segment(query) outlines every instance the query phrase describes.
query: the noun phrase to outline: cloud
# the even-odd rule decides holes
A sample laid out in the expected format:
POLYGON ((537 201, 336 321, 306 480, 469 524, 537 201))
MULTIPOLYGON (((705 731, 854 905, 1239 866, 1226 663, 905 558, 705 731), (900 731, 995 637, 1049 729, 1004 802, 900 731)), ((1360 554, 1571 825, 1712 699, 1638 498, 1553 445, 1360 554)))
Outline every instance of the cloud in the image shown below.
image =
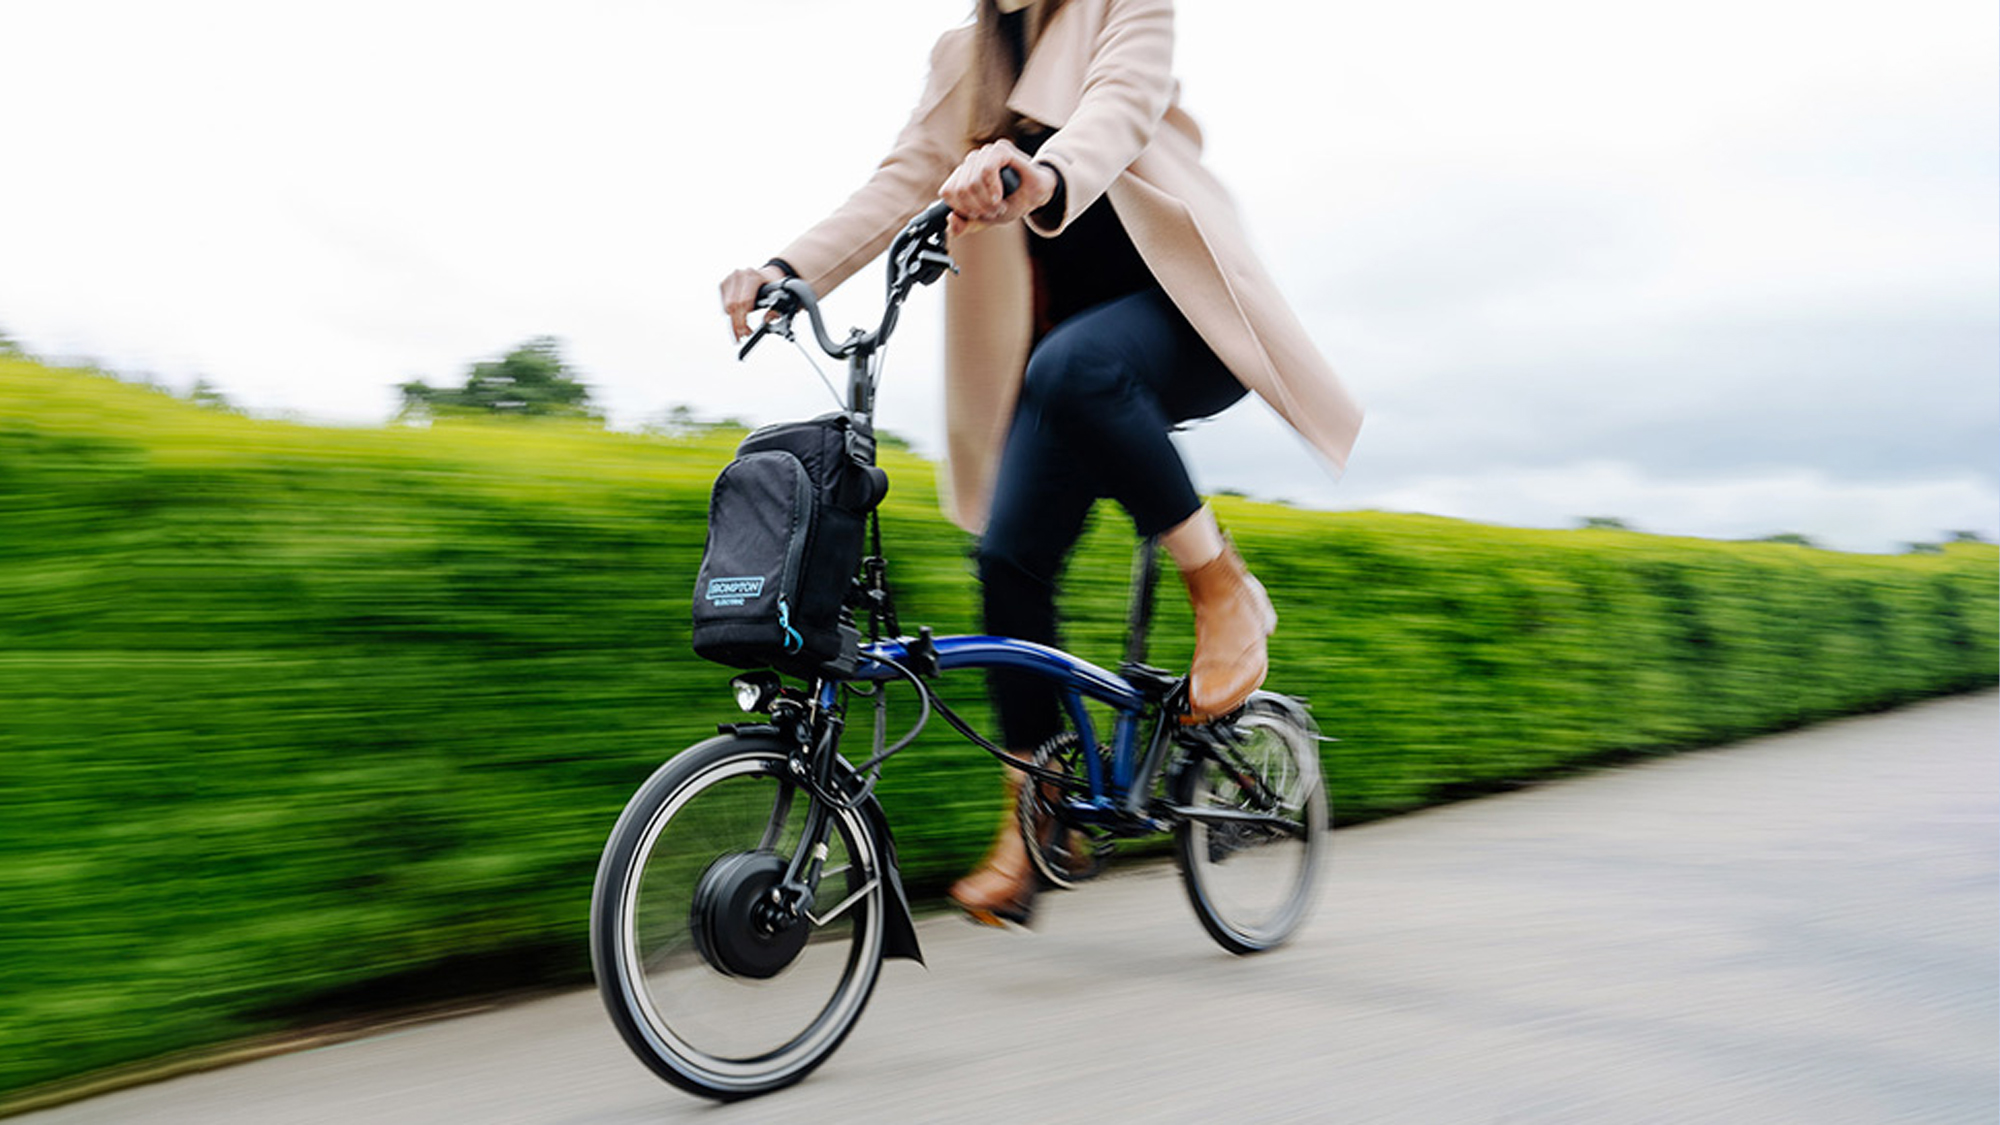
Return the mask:
MULTIPOLYGON (((1560 525, 1581 514, 1626 515, 1657 529, 1702 534, 1805 533, 1882 550, 1949 525, 2000 533, 1993 488, 2000 430, 2000 244, 1996 10, 1964 0, 1887 9, 1857 0, 1692 0, 1668 11, 1572 0, 1328 6, 1248 0, 1180 6, 1179 71, 1215 167, 1302 318, 1372 411, 1349 473, 1338 485, 1263 408, 1247 404, 1185 439, 1204 484, 1325 505, 1419 507, 1475 518, 1560 525)), ((470 4, 78 3, 15 12, 0 102, 30 108, 9 120, 10 175, 0 183, 0 326, 41 352, 80 353, 187 382, 200 373, 250 408, 352 422, 385 418, 402 379, 442 381, 536 333, 559 335, 615 420, 631 426, 683 402, 705 415, 770 420, 823 411, 828 395, 796 354, 779 347, 736 365, 715 306, 714 283, 731 267, 763 260, 860 183, 904 120, 930 41, 965 5, 883 0, 870 10, 797 0, 745 5, 594 4, 542 9, 470 4)), ((881 422, 934 454, 940 446, 939 300, 918 295, 891 356, 881 422)), ((872 268, 827 301, 834 322, 871 322, 879 292, 872 268)))
POLYGON ((2000 538, 2000 488, 1990 474, 1952 470, 1882 479, 1837 478, 1812 468, 1782 467, 1693 474, 1654 471, 1612 452, 1592 457, 1551 456, 1531 465, 1481 458, 1435 458, 1427 465, 1397 464, 1378 447, 1400 433, 1429 434, 1428 428, 1402 426, 1394 416, 1375 419, 1357 447, 1352 469, 1336 482, 1271 412, 1249 402, 1179 437, 1195 467, 1198 486, 1211 491, 1226 489, 1313 508, 1417 512, 1521 526, 1567 528, 1590 516, 1612 516, 1651 533, 1723 538, 1756 538, 1782 532, 1805 533, 1823 546, 1851 551, 1894 552, 1909 542, 1936 542, 1946 531, 1973 530, 1989 539, 2000 538))
POLYGON ((1396 472, 1463 471, 1479 467, 1538 467, 1583 458, 1622 458, 1650 473, 1704 478, 1806 465, 1836 480, 1877 482, 1965 472, 1991 479, 2000 460, 2000 381, 1967 376, 2000 369, 1999 330, 1992 316, 1973 310, 1946 310, 1934 320, 1857 312, 1850 316, 1817 314, 1603 328, 1555 348, 1497 339, 1488 350, 1458 358, 1435 356, 1403 386, 1387 388, 1377 403, 1387 435, 1369 452, 1396 472))

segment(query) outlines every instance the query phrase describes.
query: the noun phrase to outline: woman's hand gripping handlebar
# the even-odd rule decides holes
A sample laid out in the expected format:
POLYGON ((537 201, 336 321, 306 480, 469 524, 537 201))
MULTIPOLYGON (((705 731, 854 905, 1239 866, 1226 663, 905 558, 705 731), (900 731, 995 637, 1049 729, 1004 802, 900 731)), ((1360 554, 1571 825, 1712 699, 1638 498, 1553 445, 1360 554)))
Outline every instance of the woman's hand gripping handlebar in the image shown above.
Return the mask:
POLYGON ((1061 177, 1052 167, 1038 163, 1009 140, 1002 138, 974 150, 965 156, 939 189, 939 197, 950 206, 955 215, 948 221, 948 236, 954 238, 990 226, 1004 226, 1019 221, 1052 202, 1062 187, 1061 177))
MULTIPOLYGON (((846 359, 861 351, 875 351, 885 344, 895 329, 901 304, 916 286, 931 284, 955 267, 945 245, 953 211, 942 199, 912 218, 893 240, 888 253, 888 294, 882 321, 873 334, 854 330, 845 342, 836 344, 827 333, 814 290, 798 278, 766 281, 756 289, 752 308, 767 311, 766 319, 745 340, 738 352, 741 360, 769 333, 793 339, 792 319, 801 310, 805 311, 817 343, 830 358, 846 359)), ((735 316, 728 303, 731 287, 765 275, 758 271, 738 271, 724 282, 725 307, 735 316)), ((997 172, 1005 194, 1010 196, 1020 187, 1021 179, 1013 167, 1003 167, 997 172)))

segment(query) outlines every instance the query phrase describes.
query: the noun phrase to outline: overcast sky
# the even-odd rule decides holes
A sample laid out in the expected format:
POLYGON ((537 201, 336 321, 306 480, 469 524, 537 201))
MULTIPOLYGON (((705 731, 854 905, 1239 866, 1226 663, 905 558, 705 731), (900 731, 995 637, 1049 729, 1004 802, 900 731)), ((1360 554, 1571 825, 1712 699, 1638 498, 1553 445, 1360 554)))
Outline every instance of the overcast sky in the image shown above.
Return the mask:
MULTIPOLYGON (((1323 507, 1422 511, 1540 527, 1614 515, 1646 530, 1729 538, 1793 531, 1848 550, 1889 550, 1957 528, 2000 534, 2000 22, 1992 0, 1692 0, 1657 6, 1586 0, 1403 0, 1397 3, 1182 0, 1177 58, 1185 105, 1207 131, 1209 157, 1304 322, 1371 412, 1347 475, 1337 483, 1260 403, 1245 403, 1185 439, 1201 484, 1323 507)), ((617 426, 637 426, 677 405, 760 422, 819 413, 831 401, 798 353, 777 346, 737 365, 713 296, 722 273, 766 258, 865 179, 919 92, 928 43, 968 12, 966 0, 219 3, 0 2, 0 327, 38 354, 87 357, 184 387, 200 374, 252 412, 376 424, 391 414, 399 381, 447 382, 534 334, 558 335, 617 426)), ((881 422, 931 452, 939 447, 939 299, 917 296, 891 358, 881 422)), ((873 267, 828 302, 840 323, 873 320, 881 284, 873 267)))

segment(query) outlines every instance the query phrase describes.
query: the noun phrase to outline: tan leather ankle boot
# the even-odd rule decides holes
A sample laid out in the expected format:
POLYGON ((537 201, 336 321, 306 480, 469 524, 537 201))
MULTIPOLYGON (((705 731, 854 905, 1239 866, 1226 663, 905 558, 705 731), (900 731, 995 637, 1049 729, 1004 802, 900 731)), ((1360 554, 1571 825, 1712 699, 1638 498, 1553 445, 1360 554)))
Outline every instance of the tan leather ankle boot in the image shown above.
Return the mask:
POLYGON ((1022 835, 1017 807, 1024 790, 1025 775, 1018 770, 1007 769, 1008 812, 991 849, 979 867, 953 885, 947 896, 976 922, 997 927, 1008 921, 1026 925, 1031 917, 1039 880, 1022 835))
POLYGON ((1201 721, 1236 710, 1262 683, 1267 671, 1266 637, 1275 630, 1276 614, 1261 584, 1251 574, 1232 544, 1225 543, 1222 553, 1209 562, 1182 574, 1195 615, 1196 646, 1189 679, 1189 721, 1201 721))

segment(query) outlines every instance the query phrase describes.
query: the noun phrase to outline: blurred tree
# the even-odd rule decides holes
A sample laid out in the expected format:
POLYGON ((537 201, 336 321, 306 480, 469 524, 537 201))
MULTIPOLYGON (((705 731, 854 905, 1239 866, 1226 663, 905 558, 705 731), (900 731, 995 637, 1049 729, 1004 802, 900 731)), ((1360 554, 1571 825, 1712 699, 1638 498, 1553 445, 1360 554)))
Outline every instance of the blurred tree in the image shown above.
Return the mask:
POLYGON ((1 328, 0 330, 0 356, 23 358, 28 356, 24 348, 1 328))
POLYGON ((1912 555, 1921 554, 1934 555, 1943 553, 1943 549, 1939 544, 1923 542, 1910 542, 1904 544, 1902 553, 1912 555))
POLYGON ((1953 530, 1946 532, 1946 541, 1952 543, 1982 543, 1986 540, 1978 531, 1970 530, 1953 530))
MULTIPOLYGON (((642 425, 642 432, 670 437, 682 437, 717 431, 746 431, 753 428, 750 424, 732 416, 713 421, 703 420, 688 404, 676 404, 667 411, 642 425)), ((878 443, 896 445, 900 440, 882 431, 877 432, 878 443)))
POLYGON ((402 420, 423 419, 446 413, 484 413, 598 419, 602 416, 589 405, 589 391, 563 359, 559 340, 543 335, 523 343, 498 360, 474 363, 462 389, 432 388, 420 379, 399 386, 404 401, 397 417, 402 420))
POLYGON ((657 426, 658 431, 671 436, 685 436, 698 432, 702 425, 688 404, 680 403, 672 407, 664 421, 657 426))
POLYGON ((198 377, 186 396, 188 401, 205 408, 214 409, 232 413, 240 413, 221 391, 204 377, 198 377))
POLYGON ((1809 548, 1817 548, 1817 544, 1807 536, 1803 534, 1790 532, 1783 532, 1766 536, 1757 541, 1792 545, 1809 548))
POLYGON ((1618 517, 1602 516, 1590 516, 1580 518, 1578 525, 1580 529, 1593 530, 1630 531, 1634 530, 1626 521, 1618 517))

